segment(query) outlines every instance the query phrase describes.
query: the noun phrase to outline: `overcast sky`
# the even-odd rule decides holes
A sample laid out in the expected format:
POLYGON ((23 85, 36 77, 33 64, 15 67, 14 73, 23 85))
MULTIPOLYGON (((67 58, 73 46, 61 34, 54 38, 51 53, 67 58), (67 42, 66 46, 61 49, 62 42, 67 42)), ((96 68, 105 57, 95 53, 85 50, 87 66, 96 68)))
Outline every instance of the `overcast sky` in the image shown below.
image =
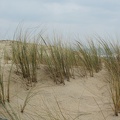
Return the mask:
POLYGON ((0 39, 6 38, 11 38, 18 24, 22 21, 25 25, 34 27, 40 25, 41 25, 45 28, 48 33, 54 30, 55 31, 65 34, 71 35, 73 36, 77 34, 83 35, 96 34, 94 33, 103 34, 115 34, 119 32, 120 30, 120 0, 0 0, 0 39))

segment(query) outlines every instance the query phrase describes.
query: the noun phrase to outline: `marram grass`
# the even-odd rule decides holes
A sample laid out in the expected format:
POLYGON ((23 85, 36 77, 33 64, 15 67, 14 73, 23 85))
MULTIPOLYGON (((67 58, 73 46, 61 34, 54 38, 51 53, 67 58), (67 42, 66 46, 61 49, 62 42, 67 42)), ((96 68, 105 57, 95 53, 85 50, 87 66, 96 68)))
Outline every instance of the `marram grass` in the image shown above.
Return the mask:
MULTIPOLYGON (((89 46, 86 46, 82 44, 78 41, 77 42, 77 47, 78 55, 77 53, 79 60, 80 62, 81 60, 81 65, 83 65, 90 74, 91 77, 95 76, 94 75, 94 71, 97 72, 99 72, 100 71, 102 66, 101 62, 101 58, 99 54, 98 50, 93 41, 90 41, 88 45, 89 46)), ((87 73, 86 71, 85 73, 87 73)))
POLYGON ((32 82, 37 82, 37 71, 38 59, 37 61, 38 55, 38 51, 37 46, 38 46, 35 40, 34 41, 33 43, 28 43, 31 41, 28 41, 28 39, 26 35, 27 33, 25 35, 23 34, 24 35, 18 34, 18 35, 16 39, 16 41, 13 41, 12 46, 12 54, 13 62, 16 66, 17 71, 22 73, 23 78, 27 79, 28 84, 31 84, 32 86, 32 82))
POLYGON ((47 49, 44 49, 46 57, 45 61, 48 67, 48 70, 51 76, 54 80, 54 82, 59 83, 57 82, 65 84, 64 79, 67 79, 69 81, 71 77, 75 76, 74 75, 73 69, 74 57, 71 56, 74 55, 73 52, 73 50, 69 48, 59 41, 57 37, 56 39, 54 36, 54 40, 53 44, 47 43, 45 39, 42 36, 42 39, 44 42, 47 49))
MULTIPOLYGON (((102 46, 102 50, 104 50, 105 57, 101 60, 100 51, 100 47, 95 45, 96 44, 92 41, 88 42, 87 46, 84 45, 77 41, 77 45, 76 49, 71 49, 73 48, 67 45, 65 45, 62 41, 61 43, 62 40, 55 36, 53 40, 52 39, 53 43, 48 42, 48 40, 41 36, 39 38, 40 42, 42 39, 43 45, 39 45, 34 36, 34 41, 32 42, 29 41, 30 37, 27 33, 23 34, 20 30, 20 33, 16 35, 15 39, 16 40, 12 42, 12 58, 11 58, 16 67, 16 70, 22 74, 22 77, 26 79, 28 84, 32 84, 33 82, 37 82, 37 71, 38 73, 37 68, 42 64, 46 66, 47 70, 46 74, 49 74, 52 79, 53 79, 55 83, 60 83, 65 84, 65 80, 70 81, 70 78, 75 78, 74 67, 78 68, 82 68, 85 74, 89 73, 91 77, 93 77, 95 72, 98 73, 102 68, 102 64, 106 65, 105 66, 105 69, 107 69, 109 78, 109 83, 108 83, 110 87, 111 97, 113 102, 115 115, 118 116, 118 114, 120 110, 120 51, 119 44, 117 45, 110 43, 108 43, 101 39, 100 42, 100 46, 102 46)), ((0 102, 5 108, 5 94, 3 80, 3 73, 1 68, 0 71, 0 102)), ((28 94, 23 105, 20 112, 24 112, 24 110, 28 102, 30 93, 28 93, 28 94)), ((7 98, 9 103, 10 99, 9 96, 9 92, 10 86, 8 85, 7 98)), ((61 113, 62 116, 63 114, 60 108, 59 104, 57 103, 58 106, 61 113)), ((5 59, 9 59, 6 56, 5 59)), ((10 84, 10 81, 7 83, 10 84)), ((5 55, 8 56, 8 54, 5 55)))
POLYGON ((108 70, 109 80, 108 79, 109 83, 111 96, 114 106, 114 111, 116 116, 118 116, 118 114, 120 110, 120 61, 119 57, 120 55, 120 51, 119 44, 108 43, 103 40, 102 39, 101 43, 103 46, 106 58, 105 56, 104 61, 104 63, 107 70, 108 70))

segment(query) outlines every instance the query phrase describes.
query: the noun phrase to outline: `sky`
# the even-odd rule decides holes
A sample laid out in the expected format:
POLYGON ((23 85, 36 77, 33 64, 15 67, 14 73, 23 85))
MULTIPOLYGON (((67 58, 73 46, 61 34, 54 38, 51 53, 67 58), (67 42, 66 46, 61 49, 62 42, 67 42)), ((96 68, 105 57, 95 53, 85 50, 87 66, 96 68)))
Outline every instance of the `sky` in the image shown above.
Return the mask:
POLYGON ((97 34, 101 35, 110 34, 110 35, 119 34, 120 28, 120 0, 0 0, 0 39, 12 39, 13 35, 18 24, 23 23, 26 28, 29 27, 35 27, 40 25, 41 29, 45 29, 45 34, 50 34, 54 32, 55 32, 59 34, 74 37, 77 35, 82 36, 97 34))

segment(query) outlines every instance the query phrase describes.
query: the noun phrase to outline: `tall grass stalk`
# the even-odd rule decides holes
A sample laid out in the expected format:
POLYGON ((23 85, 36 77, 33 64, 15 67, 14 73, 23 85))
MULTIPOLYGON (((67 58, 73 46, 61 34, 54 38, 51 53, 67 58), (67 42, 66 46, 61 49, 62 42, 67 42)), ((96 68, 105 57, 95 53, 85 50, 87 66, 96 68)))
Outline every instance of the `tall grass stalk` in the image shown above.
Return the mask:
POLYGON ((31 95, 31 91, 34 89, 32 87, 31 90, 30 89, 26 97, 22 107, 21 109, 21 113, 23 113, 26 106, 30 99, 33 95, 31 95))
POLYGON ((4 87, 3 76, 4 70, 1 65, 1 62, 0 65, 0 103, 5 104, 5 92, 4 87))
POLYGON ((17 114, 10 104, 8 103, 7 105, 3 104, 2 103, 3 110, 4 108, 5 115, 4 115, 7 119, 9 117, 10 120, 20 120, 18 116, 17 115, 17 114))
POLYGON ((37 82, 37 66, 38 62, 37 58, 38 54, 37 48, 38 44, 37 46, 37 41, 35 39, 36 37, 35 36, 31 38, 30 36, 31 36, 27 30, 25 33, 21 33, 23 32, 21 31, 16 35, 15 36, 15 40, 12 45, 12 51, 13 61, 16 66, 17 70, 17 71, 22 73, 23 78, 26 78, 28 82, 28 83, 32 85, 32 82, 37 82), (35 40, 32 42, 30 42, 31 39, 35 40))
POLYGON ((119 60, 120 56, 120 51, 119 44, 108 43, 104 41, 106 40, 101 40, 101 43, 103 46, 106 58, 105 56, 104 61, 106 67, 108 71, 109 81, 108 81, 110 86, 110 90, 111 96, 114 106, 114 111, 116 116, 118 116, 118 114, 120 110, 120 58, 119 60))
POLYGON ((69 81, 71 76, 72 78, 73 76, 73 74, 72 75, 71 72, 72 70, 72 74, 73 73, 72 68, 73 60, 71 56, 72 54, 73 56, 73 51, 65 46, 62 42, 61 44, 61 40, 58 40, 60 39, 54 37, 54 41, 53 39, 54 43, 53 44, 49 43, 47 43, 45 39, 42 37, 41 37, 44 42, 47 49, 44 49, 45 52, 44 52, 46 56, 46 60, 45 58, 46 63, 48 66, 48 70, 51 75, 51 77, 55 80, 53 81, 57 83, 59 82, 65 84, 64 80, 65 78, 69 81))
MULTIPOLYGON (((88 45, 89 46, 86 46, 81 43, 77 41, 77 48, 78 54, 77 54, 79 58, 79 61, 81 61, 81 65, 86 68, 87 71, 89 71, 91 77, 95 76, 94 75, 94 71, 99 72, 101 69, 101 59, 97 49, 97 47, 95 47, 95 45, 93 41, 90 41, 88 45)), ((87 72, 85 72, 86 74, 87 76, 87 72)))
POLYGON ((95 43, 91 40, 89 43, 89 48, 91 53, 93 68, 96 73, 97 73, 102 69, 101 56, 101 52, 100 47, 101 49, 100 45, 95 45, 95 43))
MULTIPOLYGON (((23 106, 21 108, 21 113, 23 113, 25 109, 25 108, 30 101, 35 95, 40 94, 40 91, 42 90, 38 90, 35 86, 31 88, 28 92, 23 103, 23 106), (36 90, 37 90, 37 91, 36 92, 36 90)), ((45 88, 46 87, 50 87, 48 86, 39 86, 39 89, 45 88)))
POLYGON ((12 70, 13 66, 13 64, 12 64, 10 69, 8 78, 7 91, 7 101, 10 102, 10 87, 11 75, 12 70))
POLYGON ((37 71, 38 61, 37 56, 38 58, 38 52, 37 43, 33 42, 35 43, 32 43, 32 44, 29 51, 30 51, 30 55, 31 65, 31 76, 32 82, 37 82, 37 71))

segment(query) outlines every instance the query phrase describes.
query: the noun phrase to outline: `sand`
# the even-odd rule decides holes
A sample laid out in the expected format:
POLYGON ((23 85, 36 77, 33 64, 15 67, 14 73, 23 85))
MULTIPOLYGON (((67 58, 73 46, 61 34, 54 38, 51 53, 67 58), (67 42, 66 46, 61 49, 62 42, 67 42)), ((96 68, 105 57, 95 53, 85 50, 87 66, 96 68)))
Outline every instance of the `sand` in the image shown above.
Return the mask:
MULTIPOLYGON (((106 73, 105 69, 101 70, 99 73, 95 73, 94 77, 84 77, 76 76, 75 79, 70 79, 69 83, 66 79, 65 81, 65 85, 61 84, 57 84, 57 85, 45 74, 44 70, 44 66, 38 69, 38 81, 31 90, 31 87, 26 86, 24 81, 21 76, 22 75, 17 75, 15 72, 14 66, 13 65, 12 76, 11 74, 10 93, 10 106, 12 107, 14 111, 21 120, 32 120, 34 117, 34 120, 40 120, 44 119, 49 120, 54 117, 54 120, 73 120, 71 119, 78 120, 119 120, 120 118, 120 114, 118 117, 114 116, 113 106, 109 91, 109 87, 107 82, 106 79, 106 73), (25 108, 23 113, 20 112, 25 100, 25 99, 28 94, 30 90, 32 92, 29 94, 30 98, 25 108)), ((7 81, 11 64, 11 61, 7 61, 2 60, 2 64, 4 67, 4 84, 7 85, 7 81)), ((5 46, 10 49, 9 44, 10 46, 10 41, 3 41, 1 42, 0 43, 0 52, 2 57, 3 53, 3 49, 5 46)), ((2 106, 0 106, 0 116, 2 116, 3 112, 5 115, 5 111, 2 110, 2 106)))

